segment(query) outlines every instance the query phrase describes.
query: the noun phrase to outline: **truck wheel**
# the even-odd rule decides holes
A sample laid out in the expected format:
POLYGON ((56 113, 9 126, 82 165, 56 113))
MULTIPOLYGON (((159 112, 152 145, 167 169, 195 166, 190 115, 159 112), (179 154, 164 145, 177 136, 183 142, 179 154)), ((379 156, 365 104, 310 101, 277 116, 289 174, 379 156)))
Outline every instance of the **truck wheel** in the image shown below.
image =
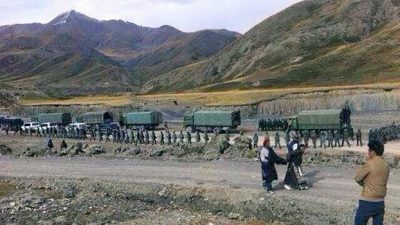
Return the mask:
POLYGON ((217 127, 216 126, 213 130, 213 131, 215 134, 219 134, 220 133, 220 129, 217 127))
POLYGON ((192 133, 193 133, 193 129, 194 130, 192 126, 189 126, 186 128, 187 132, 192 133))

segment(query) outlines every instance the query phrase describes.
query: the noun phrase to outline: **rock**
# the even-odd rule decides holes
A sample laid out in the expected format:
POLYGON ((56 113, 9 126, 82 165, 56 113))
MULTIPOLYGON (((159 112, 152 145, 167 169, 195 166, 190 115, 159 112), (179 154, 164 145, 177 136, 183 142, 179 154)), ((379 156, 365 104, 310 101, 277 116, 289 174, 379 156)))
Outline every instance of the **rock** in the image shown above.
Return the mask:
POLYGON ((85 150, 85 153, 90 156, 95 155, 102 154, 106 152, 104 148, 98 145, 94 144, 93 145, 89 145, 85 150))
POLYGON ((12 152, 11 148, 7 147, 9 146, 4 145, 0 145, 0 155, 8 155, 12 154, 12 152))
POLYGON ((228 218, 235 220, 237 220, 241 218, 241 215, 238 213, 234 213, 232 212, 228 214, 228 218))
POLYGON ((128 149, 126 152, 126 154, 130 155, 134 155, 135 156, 141 154, 142 150, 141 152, 141 148, 137 147, 135 147, 128 149))
POLYGON ((63 194, 65 198, 71 198, 75 197, 77 193, 77 189, 75 185, 75 184, 68 182, 70 183, 66 183, 63 187, 63 194))
POLYGON ((153 150, 150 152, 150 157, 161 157, 166 151, 165 149, 161 148, 157 148, 153 150))

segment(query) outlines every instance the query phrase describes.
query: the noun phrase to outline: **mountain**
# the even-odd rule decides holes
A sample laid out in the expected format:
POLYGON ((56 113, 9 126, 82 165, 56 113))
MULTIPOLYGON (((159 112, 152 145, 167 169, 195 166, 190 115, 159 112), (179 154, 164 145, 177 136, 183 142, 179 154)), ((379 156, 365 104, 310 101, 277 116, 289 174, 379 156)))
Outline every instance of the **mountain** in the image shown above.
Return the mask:
POLYGON ((37 23, 0 26, 0 88, 15 88, 44 93, 50 96, 61 97, 72 95, 79 95, 122 92, 127 91, 138 91, 143 83, 175 69, 207 58, 215 54, 238 37, 238 33, 222 30, 207 30, 190 33, 186 33, 167 25, 156 28, 145 27, 121 20, 100 21, 72 10, 59 15, 47 24, 41 24, 37 23))
POLYGON ((400 81, 399 71, 400 63, 398 59, 400 42, 400 0, 306 0, 290 7, 277 14, 266 19, 212 57, 177 69, 148 81, 143 85, 142 92, 169 91, 180 91, 194 88, 199 90, 206 91, 253 88, 315 86, 350 85, 400 81))

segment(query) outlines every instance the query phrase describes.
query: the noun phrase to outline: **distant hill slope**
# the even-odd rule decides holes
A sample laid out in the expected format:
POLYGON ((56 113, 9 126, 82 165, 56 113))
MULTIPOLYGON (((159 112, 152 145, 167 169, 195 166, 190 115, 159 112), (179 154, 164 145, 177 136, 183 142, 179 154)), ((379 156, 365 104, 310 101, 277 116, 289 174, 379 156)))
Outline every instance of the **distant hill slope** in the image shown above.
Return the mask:
POLYGON ((238 37, 238 33, 222 30, 207 30, 191 33, 186 33, 169 26, 164 26, 157 28, 150 28, 119 20, 101 21, 91 18, 72 10, 58 16, 47 24, 21 24, 4 26, 0 27, 0 87, 13 87, 43 92, 51 96, 61 97, 71 95, 78 95, 121 92, 126 91, 138 91, 142 83, 172 70, 204 59, 215 54, 238 37))
POLYGON ((398 59, 400 42, 399 0, 307 0, 294 5, 262 22, 211 58, 188 66, 182 67, 147 82, 142 88, 142 92, 177 91, 194 88, 207 91, 214 90, 240 89, 277 87, 321 86, 383 82, 400 81, 399 71, 400 63, 398 59))

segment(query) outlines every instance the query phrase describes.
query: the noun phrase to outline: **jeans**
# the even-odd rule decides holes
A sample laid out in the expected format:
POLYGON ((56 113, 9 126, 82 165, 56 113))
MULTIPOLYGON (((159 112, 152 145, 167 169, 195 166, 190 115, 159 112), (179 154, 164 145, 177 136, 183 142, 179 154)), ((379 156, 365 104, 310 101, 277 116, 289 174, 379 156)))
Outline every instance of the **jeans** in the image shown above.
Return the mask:
POLYGON ((272 182, 268 182, 264 180, 263 183, 264 190, 265 188, 267 191, 271 191, 272 189, 272 182))
POLYGON ((373 225, 383 225, 385 209, 385 206, 384 201, 378 202, 372 202, 360 200, 355 219, 355 225, 367 225, 368 222, 370 218, 373 218, 373 225))

